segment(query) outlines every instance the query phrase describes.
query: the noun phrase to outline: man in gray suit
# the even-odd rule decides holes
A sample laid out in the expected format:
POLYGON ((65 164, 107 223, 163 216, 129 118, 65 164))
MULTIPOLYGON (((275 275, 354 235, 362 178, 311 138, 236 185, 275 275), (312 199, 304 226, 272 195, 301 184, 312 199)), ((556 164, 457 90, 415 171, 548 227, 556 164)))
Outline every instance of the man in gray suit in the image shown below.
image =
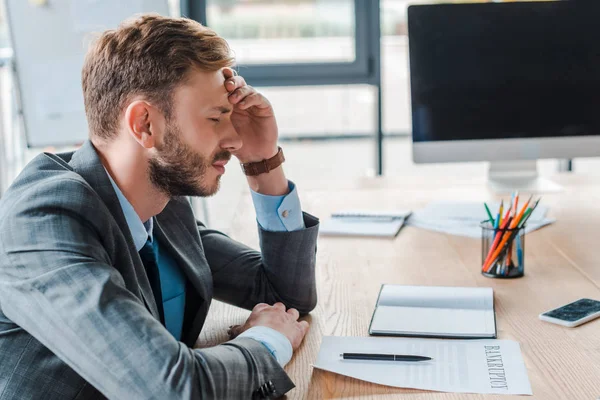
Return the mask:
POLYGON ((309 325, 298 318, 316 307, 315 260, 318 219, 301 212, 296 187, 284 176, 282 150, 277 147, 277 128, 271 104, 228 67, 233 63, 226 42, 209 30, 190 20, 145 15, 101 35, 86 57, 81 79, 91 138, 78 150, 67 154, 40 154, 26 167, 0 201, 0 399, 182 399, 203 398, 234 399, 279 397, 294 387, 283 368, 305 335, 309 325), (237 156, 247 176, 257 214, 261 253, 197 222, 186 196, 208 196, 217 192, 219 180, 231 155, 237 156), (213 348, 193 349, 213 297, 253 311, 244 325, 231 327, 232 340, 213 348))

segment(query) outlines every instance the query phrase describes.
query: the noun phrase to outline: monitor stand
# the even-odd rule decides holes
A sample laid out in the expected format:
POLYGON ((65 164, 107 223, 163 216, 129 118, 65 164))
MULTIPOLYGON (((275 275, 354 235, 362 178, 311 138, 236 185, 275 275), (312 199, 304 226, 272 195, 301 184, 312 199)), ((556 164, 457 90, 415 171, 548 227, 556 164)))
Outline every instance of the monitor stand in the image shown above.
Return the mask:
POLYGON ((491 162, 488 173, 489 184, 493 191, 498 194, 510 194, 517 190, 521 193, 552 193, 559 192, 563 190, 561 186, 547 179, 541 178, 538 174, 537 165, 537 161, 508 161, 504 162, 491 162))

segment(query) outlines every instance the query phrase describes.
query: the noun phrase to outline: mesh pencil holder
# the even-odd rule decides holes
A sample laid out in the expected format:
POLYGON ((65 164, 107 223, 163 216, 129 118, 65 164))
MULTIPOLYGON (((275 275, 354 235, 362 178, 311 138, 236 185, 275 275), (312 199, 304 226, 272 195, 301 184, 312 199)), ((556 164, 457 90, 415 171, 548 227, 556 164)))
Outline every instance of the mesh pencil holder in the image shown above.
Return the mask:
POLYGON ((525 226, 512 228, 497 229, 488 221, 481 222, 482 236, 482 274, 487 277, 493 278, 508 279, 522 277, 524 273, 525 237, 525 226))

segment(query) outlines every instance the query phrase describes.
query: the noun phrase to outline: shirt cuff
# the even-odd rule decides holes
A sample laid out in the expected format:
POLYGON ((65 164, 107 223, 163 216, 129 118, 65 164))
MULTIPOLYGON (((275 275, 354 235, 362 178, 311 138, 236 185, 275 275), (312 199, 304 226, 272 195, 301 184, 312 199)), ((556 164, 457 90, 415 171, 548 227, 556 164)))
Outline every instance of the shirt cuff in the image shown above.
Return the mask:
POLYGON ((291 360, 293 351, 290 341, 281 333, 271 328, 263 326, 256 326, 247 330, 237 337, 247 337, 258 341, 266 347, 276 359, 281 366, 283 367, 291 360))
POLYGON ((305 228, 300 202, 297 190, 295 185, 292 181, 288 181, 289 193, 283 196, 276 196, 264 195, 251 190, 251 194, 255 208, 257 220, 259 224, 264 230, 271 231, 293 231, 300 230, 305 228))

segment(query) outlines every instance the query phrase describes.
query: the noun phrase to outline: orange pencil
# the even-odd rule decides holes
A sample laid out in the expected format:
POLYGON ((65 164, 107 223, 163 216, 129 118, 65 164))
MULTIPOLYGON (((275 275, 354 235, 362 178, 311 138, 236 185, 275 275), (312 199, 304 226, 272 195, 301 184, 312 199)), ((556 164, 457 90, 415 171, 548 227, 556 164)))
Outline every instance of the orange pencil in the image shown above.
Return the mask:
POLYGON ((520 222, 530 203, 533 197, 533 195, 530 196, 530 197, 524 205, 515 221, 514 219, 512 224, 511 229, 515 227, 517 227, 520 222))
MULTIPOLYGON (((491 257, 488 256, 484 264, 483 268, 485 272, 488 272, 492 263, 491 261, 495 260, 510 237, 510 233, 506 232, 503 237, 499 245, 495 249, 491 257)), ((533 194, 525 204, 522 209, 519 213, 518 216, 512 219, 509 229, 513 229, 517 227, 525 212, 533 196, 533 194)))
POLYGON ((502 230, 506 229, 510 221, 509 215, 511 210, 509 206, 506 212, 504 217, 503 222, 495 236, 494 241, 491 247, 484 263, 484 267, 487 263, 487 262, 491 256, 496 246, 500 241, 502 237, 502 230))

